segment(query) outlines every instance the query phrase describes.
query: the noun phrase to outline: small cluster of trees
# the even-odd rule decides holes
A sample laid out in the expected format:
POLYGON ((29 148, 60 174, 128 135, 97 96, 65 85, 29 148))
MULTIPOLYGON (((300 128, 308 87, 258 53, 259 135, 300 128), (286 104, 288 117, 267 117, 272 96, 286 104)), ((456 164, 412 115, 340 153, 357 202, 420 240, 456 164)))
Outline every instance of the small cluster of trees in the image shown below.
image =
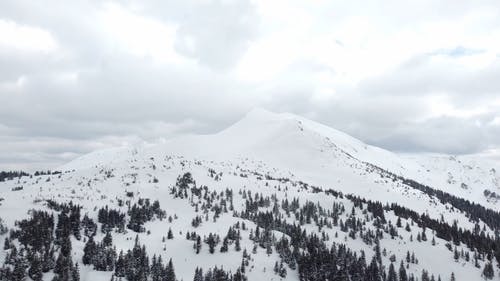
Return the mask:
POLYGON ((161 220, 166 217, 166 212, 160 208, 159 200, 155 200, 152 205, 149 199, 142 199, 142 198, 138 200, 138 203, 134 203, 129 209, 128 212, 130 219, 127 225, 127 228, 135 232, 145 232, 144 223, 145 223, 154 219, 157 218, 161 220))
POLYGON ((108 205, 103 208, 99 209, 98 214, 98 222, 102 224, 101 229, 102 233, 108 232, 117 227, 118 232, 122 233, 125 231, 125 227, 126 219, 125 221, 126 214, 119 211, 112 209, 108 209, 108 205))
POLYGON ((249 279, 245 275, 244 270, 244 266, 238 268, 235 274, 225 271, 222 267, 220 268, 216 267, 208 269, 204 274, 202 268, 196 268, 195 270, 194 281, 246 281, 249 279))
POLYGON ((0 182, 2 182, 6 180, 10 180, 24 176, 29 176, 29 174, 23 171, 0 171, 0 182))

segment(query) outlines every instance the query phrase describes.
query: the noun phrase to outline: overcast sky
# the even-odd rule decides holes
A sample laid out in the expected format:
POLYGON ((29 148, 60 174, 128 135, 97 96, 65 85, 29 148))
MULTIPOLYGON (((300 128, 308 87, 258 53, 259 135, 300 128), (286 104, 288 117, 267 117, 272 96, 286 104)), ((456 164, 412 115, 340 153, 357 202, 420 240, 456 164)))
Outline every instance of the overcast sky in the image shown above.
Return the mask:
POLYGON ((255 106, 278 112, 292 112, 321 122, 346 132, 368 143, 396 151, 462 154, 475 153, 494 154, 500 147, 500 4, 499 0, 399 1, 270 0, 240 1, 219 0, 147 1, 47 1, 1 0, 0 6, 0 169, 51 169, 84 153, 107 147, 152 142, 186 133, 214 133, 236 121, 255 106))

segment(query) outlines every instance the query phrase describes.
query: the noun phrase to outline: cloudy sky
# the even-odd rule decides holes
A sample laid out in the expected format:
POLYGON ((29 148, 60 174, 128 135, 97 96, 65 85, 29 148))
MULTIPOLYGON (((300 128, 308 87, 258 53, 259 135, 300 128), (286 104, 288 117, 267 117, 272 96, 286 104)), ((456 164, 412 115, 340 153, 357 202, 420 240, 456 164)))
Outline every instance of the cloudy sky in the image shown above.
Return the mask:
POLYGON ((214 133, 236 121, 255 106, 279 112, 288 111, 308 117, 344 131, 368 143, 397 151, 463 154, 478 153, 493 155, 500 149, 500 2, 496 0, 403 1, 267 0, 99 1, 1 0, 0 6, 0 169, 29 169, 53 168, 84 153, 107 147, 152 142, 186 133, 214 133))

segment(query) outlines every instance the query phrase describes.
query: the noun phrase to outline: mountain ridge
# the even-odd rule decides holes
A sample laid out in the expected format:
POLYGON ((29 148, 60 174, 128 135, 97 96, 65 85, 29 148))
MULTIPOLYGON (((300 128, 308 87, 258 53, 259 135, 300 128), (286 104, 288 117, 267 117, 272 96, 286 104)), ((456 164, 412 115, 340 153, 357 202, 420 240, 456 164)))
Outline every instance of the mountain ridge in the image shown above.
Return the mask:
POLYGON ((500 175, 489 172, 498 170, 494 163, 473 157, 444 155, 400 154, 367 144, 347 134, 317 122, 289 113, 274 113, 261 108, 257 108, 248 112, 243 118, 227 128, 211 135, 194 135, 182 136, 168 140, 162 144, 134 147, 114 148, 85 155, 58 168, 58 170, 70 170, 85 166, 97 165, 101 161, 115 162, 124 161, 134 153, 144 153, 150 157, 166 153, 217 160, 224 160, 248 157, 265 161, 269 164, 296 172, 303 170, 305 174, 311 174, 313 170, 323 168, 321 172, 343 173, 341 168, 333 162, 343 162, 349 165, 369 163, 403 177, 409 178, 460 197, 475 201, 497 210, 496 201, 483 195, 485 191, 500 193, 500 175))

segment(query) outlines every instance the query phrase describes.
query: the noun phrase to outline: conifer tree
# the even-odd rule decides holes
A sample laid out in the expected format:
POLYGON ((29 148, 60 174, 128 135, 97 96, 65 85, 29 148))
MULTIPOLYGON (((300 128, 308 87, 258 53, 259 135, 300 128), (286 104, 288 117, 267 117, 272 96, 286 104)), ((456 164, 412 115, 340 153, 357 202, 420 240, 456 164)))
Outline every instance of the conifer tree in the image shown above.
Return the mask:
POLYGON ((482 274, 485 279, 489 280, 493 279, 494 275, 494 271, 493 266, 491 262, 487 262, 484 267, 483 270, 482 274))
POLYGON ((173 264, 172 259, 170 259, 165 269, 165 281, 176 281, 176 277, 174 268, 173 264))
POLYGON ((196 248, 196 254, 199 254, 201 249, 202 244, 201 243, 201 237, 198 235, 196 239, 195 250, 196 248))
POLYGON ((96 254, 97 248, 97 246, 93 239, 93 236, 90 236, 88 240, 84 247, 82 261, 84 265, 88 265, 91 264, 96 254))
POLYGON ((37 253, 35 253, 32 258, 30 267, 28 271, 28 274, 31 279, 33 279, 33 281, 41 281, 43 276, 41 259, 37 253))
POLYGON ((393 264, 392 262, 389 267, 389 270, 388 272, 387 279, 385 280, 390 281, 398 281, 397 279, 397 275, 393 264))
POLYGON ((80 264, 76 263, 72 271, 71 277, 72 275, 72 280, 70 281, 80 281, 80 274, 79 265, 80 264))
POLYGON ((408 281, 408 279, 405 267, 404 266, 402 259, 401 261, 399 271, 399 281, 408 281))

